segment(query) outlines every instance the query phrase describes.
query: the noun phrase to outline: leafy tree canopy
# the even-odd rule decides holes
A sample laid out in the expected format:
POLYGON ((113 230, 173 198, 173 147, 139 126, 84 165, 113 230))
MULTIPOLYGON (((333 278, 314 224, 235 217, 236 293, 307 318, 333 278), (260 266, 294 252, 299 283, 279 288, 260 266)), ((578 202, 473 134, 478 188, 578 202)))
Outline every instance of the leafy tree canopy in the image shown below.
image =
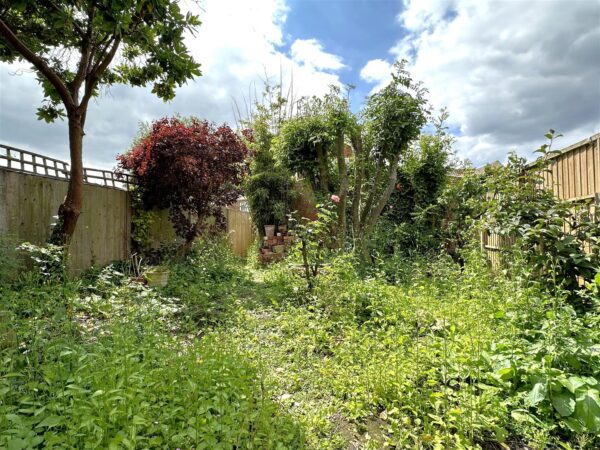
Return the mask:
POLYGON ((165 100, 174 98, 176 87, 181 85, 192 75, 200 75, 199 66, 193 59, 183 41, 184 33, 193 30, 200 22, 196 15, 182 12, 177 1, 167 0, 17 0, 2 3, 0 7, 0 61, 30 61, 35 68, 44 91, 45 102, 38 112, 38 117, 49 122, 65 115, 64 108, 79 107, 79 88, 85 81, 85 89, 80 102, 86 105, 90 97, 98 94, 98 84, 124 83, 139 86, 153 85, 152 93, 165 100), (111 66, 111 61, 116 55, 119 62, 111 66))

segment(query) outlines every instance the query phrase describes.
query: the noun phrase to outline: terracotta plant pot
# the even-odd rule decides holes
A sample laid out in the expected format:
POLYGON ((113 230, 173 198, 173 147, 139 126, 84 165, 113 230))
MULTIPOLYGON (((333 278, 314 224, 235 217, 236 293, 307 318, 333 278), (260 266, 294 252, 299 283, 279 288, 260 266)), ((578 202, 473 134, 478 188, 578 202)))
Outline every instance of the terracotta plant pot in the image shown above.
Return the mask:
POLYGON ((287 231, 287 225, 285 224, 280 224, 278 228, 279 232, 284 233, 287 231))
POLYGON ((265 225, 264 227, 266 236, 269 238, 271 238, 274 236, 275 232, 275 225, 265 225))

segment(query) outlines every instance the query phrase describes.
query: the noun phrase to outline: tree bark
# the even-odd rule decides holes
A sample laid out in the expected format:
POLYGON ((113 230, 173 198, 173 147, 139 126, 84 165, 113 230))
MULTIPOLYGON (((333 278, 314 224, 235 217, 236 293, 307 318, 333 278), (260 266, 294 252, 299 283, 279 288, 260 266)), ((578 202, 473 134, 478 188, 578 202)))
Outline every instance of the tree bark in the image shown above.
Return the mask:
MULTIPOLYGON (((381 194, 377 202, 373 205, 378 185, 373 185, 369 198, 370 202, 366 205, 364 210, 362 211, 360 223, 358 227, 358 236, 356 236, 356 241, 359 249, 365 259, 370 260, 370 255, 368 249, 368 245, 370 237, 376 223, 392 193, 397 179, 397 167, 400 155, 398 154, 393 160, 389 161, 389 166, 387 172, 387 182, 385 190, 381 194)), ((380 180, 383 173, 383 165, 378 165, 378 172, 376 175, 376 181, 380 180)))
POLYGON ((381 153, 377 159, 375 170, 375 173, 372 186, 364 206, 360 215, 360 220, 359 224, 361 230, 364 229, 364 225, 371 210, 373 203, 375 200, 375 196, 379 188, 383 172, 384 158, 381 153))
POLYGON ((355 163, 355 175, 354 190, 352 204, 352 222, 354 243, 355 249, 357 244, 356 240, 359 238, 360 228, 360 209, 362 201, 362 190, 364 179, 364 163, 362 147, 362 138, 359 131, 351 137, 355 155, 354 159, 355 163))
POLYGON ((379 217, 392 194, 397 180, 397 168, 400 154, 398 154, 393 160, 389 161, 390 164, 387 176, 388 180, 387 185, 379 200, 367 217, 364 227, 367 233, 374 226, 379 217))
POLYGON ((348 176, 344 152, 344 137, 343 130, 338 130, 336 138, 336 144, 339 182, 340 184, 338 210, 338 247, 343 248, 345 243, 347 227, 346 214, 346 208, 349 185, 348 180, 348 176))
POLYGON ((318 163, 319 173, 319 184, 322 195, 326 196, 329 191, 328 169, 327 158, 327 150, 321 142, 316 145, 316 150, 318 163))
POLYGON ((83 142, 83 128, 82 117, 79 112, 68 112, 68 119, 70 158, 71 162, 67 194, 63 202, 59 207, 58 214, 58 221, 53 231, 50 241, 54 244, 68 246, 75 231, 76 225, 83 206, 83 186, 84 180, 82 154, 83 142))

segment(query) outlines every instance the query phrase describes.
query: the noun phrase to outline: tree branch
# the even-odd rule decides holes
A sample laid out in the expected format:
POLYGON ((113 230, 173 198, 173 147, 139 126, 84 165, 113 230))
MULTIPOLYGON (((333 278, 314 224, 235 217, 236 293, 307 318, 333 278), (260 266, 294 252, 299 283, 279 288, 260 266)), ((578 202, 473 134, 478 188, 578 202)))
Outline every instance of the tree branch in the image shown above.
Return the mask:
POLYGON ((378 218, 382 212, 390 197, 392 193, 396 183, 397 179, 397 167, 400 156, 399 153, 390 163, 388 174, 388 183, 386 188, 378 202, 375 206, 372 213, 368 217, 367 221, 365 225, 365 230, 369 230, 373 226, 374 226, 378 218))
POLYGON ((71 93, 76 102, 77 102, 79 90, 83 81, 88 73, 88 69, 91 64, 92 47, 92 43, 91 43, 93 31, 92 23, 94 18, 95 10, 93 4, 90 8, 88 15, 89 16, 87 29, 82 39, 81 48, 81 57, 76 75, 72 82, 70 83, 71 93))
MULTIPOLYGON (((78 34, 83 38, 84 38, 86 34, 79 23, 78 22, 73 16, 72 19, 73 25, 78 34)), ((51 0, 46 0, 47 3, 57 11, 59 12, 63 12, 63 10, 59 7, 51 0)))
POLYGON ((364 175, 364 166, 362 144, 362 138, 359 131, 351 134, 351 140, 355 155, 355 180, 354 197, 352 203, 352 214, 354 237, 356 238, 358 235, 360 227, 360 208, 364 175))
POLYGON ((81 102, 81 108, 85 110, 99 79, 109 66, 113 59, 121 42, 121 37, 117 37, 112 42, 112 46, 110 50, 103 59, 99 59, 96 65, 88 75, 86 78, 85 88, 85 92, 81 102))
POLYGON ((360 227, 363 228, 367 218, 370 213, 376 192, 378 191, 378 187, 381 180, 381 176, 383 171, 383 159, 384 161, 383 153, 380 153, 376 165, 375 178, 374 176, 373 186, 365 204, 364 208, 360 216, 360 227))
POLYGON ((37 55, 22 41, 14 33, 2 19, 0 19, 0 33, 13 48, 36 68, 40 72, 47 78, 57 91, 67 109, 73 109, 75 105, 74 101, 66 85, 56 72, 48 65, 44 59, 37 55))

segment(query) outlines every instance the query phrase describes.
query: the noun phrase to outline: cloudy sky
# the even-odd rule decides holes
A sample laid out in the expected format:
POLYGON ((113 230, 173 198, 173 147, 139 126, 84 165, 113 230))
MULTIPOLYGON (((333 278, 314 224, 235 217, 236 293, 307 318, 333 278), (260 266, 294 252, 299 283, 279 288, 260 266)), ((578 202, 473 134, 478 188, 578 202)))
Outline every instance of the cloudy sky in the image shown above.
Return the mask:
MULTIPOLYGON (((364 97, 389 80, 390 66, 397 59, 407 58, 412 74, 429 89, 429 98, 434 108, 448 107, 458 155, 479 164, 504 158, 510 149, 528 155, 543 142, 543 134, 552 127, 564 134, 557 147, 566 146, 600 131, 600 0, 523 1, 449 0, 202 0, 199 9, 192 0, 180 0, 184 7, 196 10, 204 23, 187 43, 202 66, 203 75, 179 89, 175 100, 167 104, 153 97, 149 89, 114 86, 89 106, 83 157, 87 166, 113 167, 115 155, 127 149, 137 132, 138 123, 176 114, 193 115, 217 122, 233 122, 233 99, 242 100, 252 85, 259 89, 265 73, 277 80, 281 70, 284 80, 293 80, 296 95, 324 93, 331 84, 356 86, 351 98, 354 110, 359 110, 364 97)), ((32 73, 0 62, 0 142, 67 159, 68 154, 65 122, 52 124, 36 121, 35 111, 43 97, 32 73)))

